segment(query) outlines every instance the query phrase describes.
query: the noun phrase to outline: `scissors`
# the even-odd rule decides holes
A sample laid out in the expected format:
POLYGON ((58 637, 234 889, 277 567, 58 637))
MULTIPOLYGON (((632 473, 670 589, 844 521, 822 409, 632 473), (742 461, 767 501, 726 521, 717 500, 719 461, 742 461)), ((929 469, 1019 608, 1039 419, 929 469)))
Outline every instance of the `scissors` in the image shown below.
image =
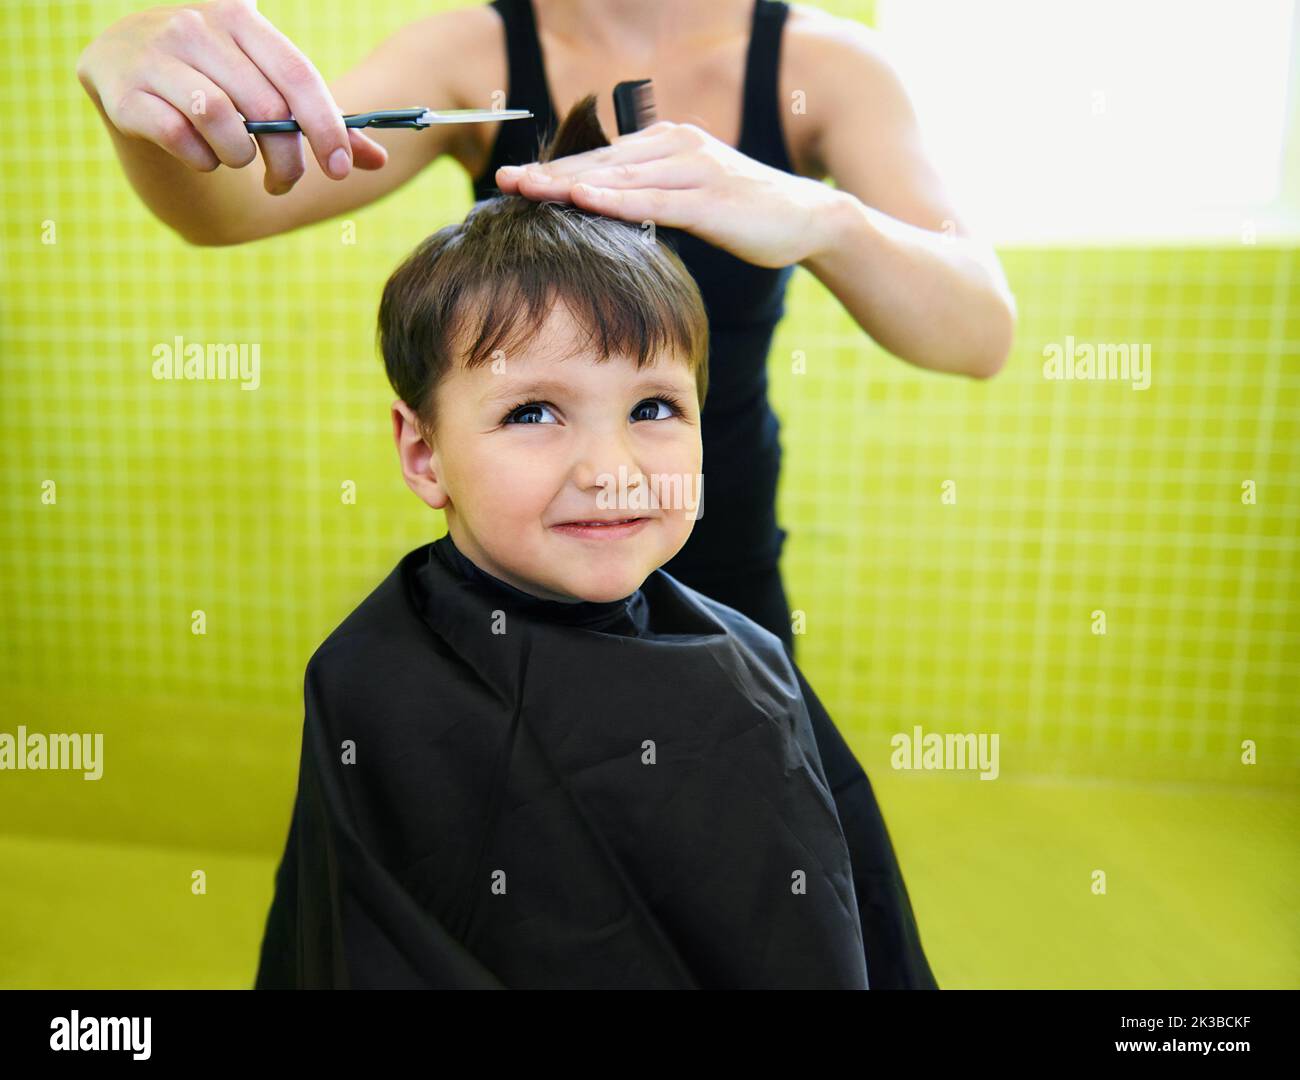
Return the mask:
MULTIPOLYGON (((534 114, 526 109, 455 109, 434 111, 423 107, 381 110, 343 116, 344 126, 351 128, 373 127, 378 128, 409 128, 422 129, 432 125, 483 122, 529 118, 534 114)), ((295 119, 286 120, 245 121, 245 128, 252 134, 302 131, 295 119)))

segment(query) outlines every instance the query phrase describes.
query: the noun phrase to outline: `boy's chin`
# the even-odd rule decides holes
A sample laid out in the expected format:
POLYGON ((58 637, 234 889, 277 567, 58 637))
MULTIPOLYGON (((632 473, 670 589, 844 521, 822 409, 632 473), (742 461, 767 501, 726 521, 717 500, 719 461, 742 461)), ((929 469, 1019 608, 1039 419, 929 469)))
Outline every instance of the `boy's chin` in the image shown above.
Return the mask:
POLYGON ((603 592, 589 592, 580 598, 585 601, 592 603, 605 603, 623 599, 635 592, 645 580, 641 580, 622 588, 603 592))
POLYGON ((635 560, 624 566, 613 566, 601 567, 590 564, 572 567, 565 575, 563 582, 556 582, 552 588, 569 596, 574 601, 601 603, 622 599, 637 591, 655 567, 645 565, 643 560, 635 560))
POLYGON ((635 592, 643 584, 648 574, 629 573, 597 582, 588 577, 576 582, 567 590, 575 599, 588 602, 601 603, 622 599, 635 592))

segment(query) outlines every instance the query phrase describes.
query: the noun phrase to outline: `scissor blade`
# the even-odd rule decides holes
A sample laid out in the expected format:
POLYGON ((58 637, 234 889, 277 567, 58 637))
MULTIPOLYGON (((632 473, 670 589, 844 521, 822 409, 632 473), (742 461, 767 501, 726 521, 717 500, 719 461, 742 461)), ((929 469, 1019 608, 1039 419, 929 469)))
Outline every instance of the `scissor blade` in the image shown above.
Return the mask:
POLYGON ((533 117, 531 111, 524 109, 453 109, 449 110, 426 110, 419 120, 421 126, 436 124, 449 124, 498 121, 533 117))

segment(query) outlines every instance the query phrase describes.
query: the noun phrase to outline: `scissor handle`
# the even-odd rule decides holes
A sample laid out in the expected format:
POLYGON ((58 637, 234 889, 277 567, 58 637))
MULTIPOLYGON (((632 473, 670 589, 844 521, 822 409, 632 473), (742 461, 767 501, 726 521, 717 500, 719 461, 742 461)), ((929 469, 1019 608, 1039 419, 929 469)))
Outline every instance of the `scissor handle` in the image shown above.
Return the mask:
POLYGON ((344 120, 346 127, 360 127, 369 126, 379 128, 410 127, 422 127, 428 125, 415 122, 424 117, 429 110, 422 107, 403 109, 379 110, 365 113, 345 115, 344 120))
MULTIPOLYGON (((401 109, 380 110, 343 116, 344 126, 351 128, 369 127, 384 128, 419 127, 425 126, 415 122, 428 111, 422 107, 401 109)), ((285 120, 245 121, 246 130, 254 134, 302 131, 299 124, 294 118, 285 120)))

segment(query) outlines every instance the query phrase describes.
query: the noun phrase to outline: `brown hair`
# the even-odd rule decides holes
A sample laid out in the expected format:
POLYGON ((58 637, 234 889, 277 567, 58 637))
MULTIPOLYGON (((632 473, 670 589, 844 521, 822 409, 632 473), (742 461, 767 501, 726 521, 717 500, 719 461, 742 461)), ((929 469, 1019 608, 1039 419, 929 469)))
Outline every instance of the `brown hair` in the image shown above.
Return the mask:
MULTIPOLYGON (((695 375, 700 407, 707 393, 708 317, 696 282, 668 243, 646 239, 639 225, 595 214, 561 201, 535 201, 520 195, 502 195, 477 202, 462 222, 444 227, 423 240, 388 279, 380 303, 377 338, 391 386, 420 419, 426 436, 434 430, 434 394, 441 379, 453 369, 459 352, 466 367, 482 366, 501 349, 507 357, 538 332, 558 301, 563 301, 576 324, 587 332, 579 347, 594 347, 601 361, 616 353, 635 356, 638 368, 646 367, 668 349, 686 361, 695 375)), ((537 159, 543 162, 611 144, 598 124, 595 95, 589 95, 573 107, 537 159)))

